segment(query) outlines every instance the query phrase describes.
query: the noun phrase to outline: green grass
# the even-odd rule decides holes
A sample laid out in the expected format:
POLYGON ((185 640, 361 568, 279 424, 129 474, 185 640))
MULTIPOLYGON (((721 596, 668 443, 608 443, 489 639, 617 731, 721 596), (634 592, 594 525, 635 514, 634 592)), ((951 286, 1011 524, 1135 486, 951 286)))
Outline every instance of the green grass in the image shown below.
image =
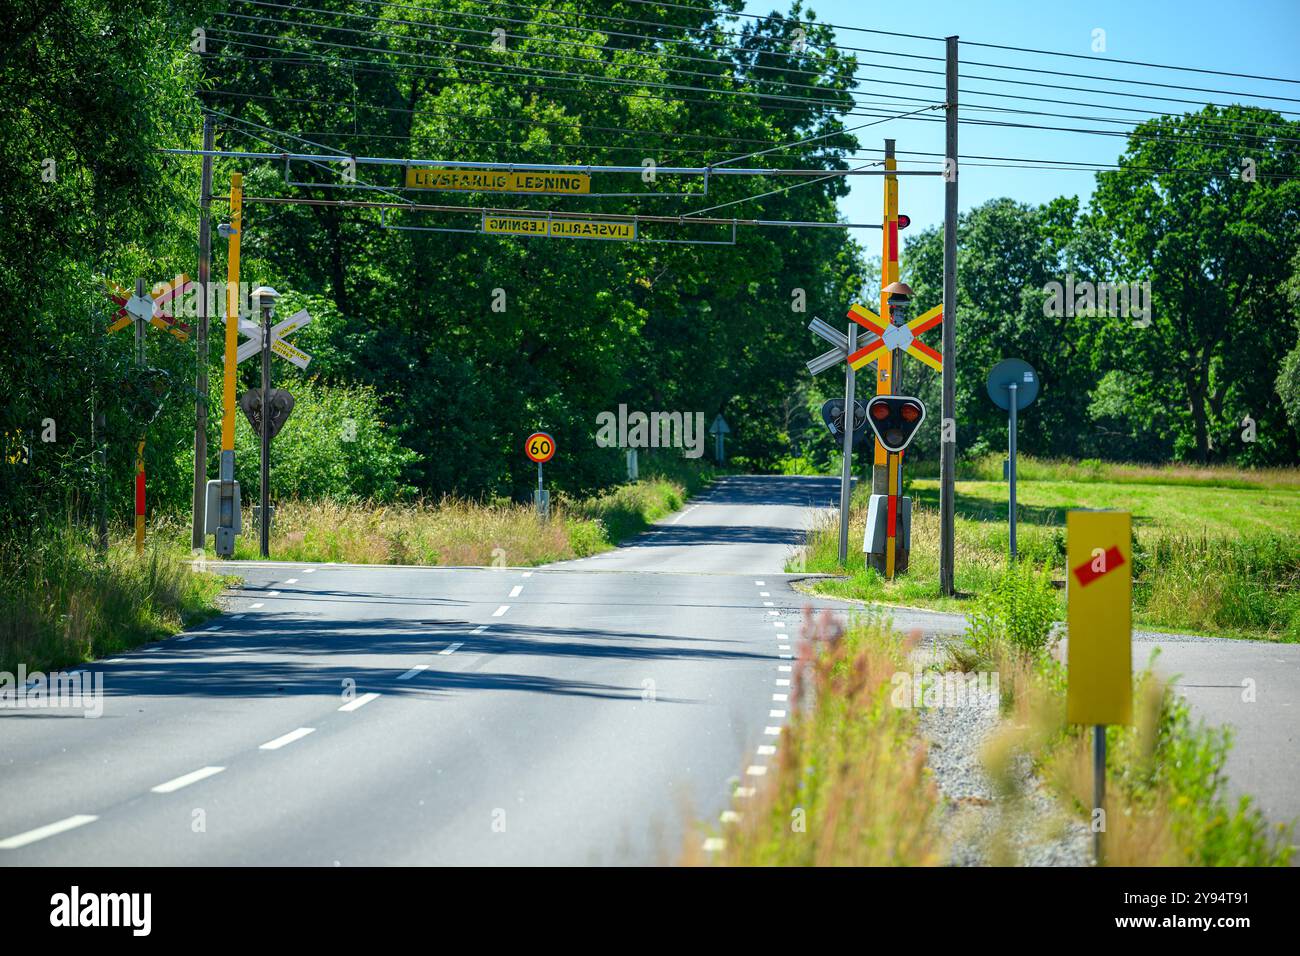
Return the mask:
POLYGON ((32 530, 20 540, 11 539, 0 545, 0 670, 14 672, 20 662, 31 672, 79 664, 169 636, 218 612, 216 598, 226 583, 215 574, 190 571, 187 553, 164 544, 181 529, 162 529, 141 558, 135 555, 133 541, 123 530, 113 538, 107 555, 99 556, 86 532, 65 523, 32 530))
MULTIPOLYGON (((1139 626, 1292 642, 1300 640, 1300 488, 1290 470, 1251 473, 1230 485, 1207 486, 1207 471, 1132 467, 1132 476, 1120 467, 1054 462, 1025 472, 1045 476, 1018 481, 1018 550, 1022 559, 1046 566, 1063 589, 1066 512, 1078 508, 1126 509, 1133 515, 1135 539, 1135 621, 1139 626), (1064 480, 1072 466, 1081 474, 1094 471, 1111 479, 1064 480), (1177 480, 1153 484, 1153 473, 1177 480)), ((889 583, 866 566, 860 549, 865 525, 867 488, 858 489, 851 513, 851 550, 844 578, 817 582, 814 589, 827 595, 948 610, 964 610, 972 597, 990 591, 1005 564, 1009 544, 1007 490, 1002 481, 962 480, 956 483, 956 598, 942 597, 938 590, 938 482, 927 478, 909 482, 914 505, 910 572, 889 583)), ((811 532, 802 570, 840 575, 836 518, 832 516, 811 532)), ((1064 617, 1064 590, 1058 594, 1057 617, 1064 617)), ((1232 481, 1225 472, 1218 480, 1232 481)))

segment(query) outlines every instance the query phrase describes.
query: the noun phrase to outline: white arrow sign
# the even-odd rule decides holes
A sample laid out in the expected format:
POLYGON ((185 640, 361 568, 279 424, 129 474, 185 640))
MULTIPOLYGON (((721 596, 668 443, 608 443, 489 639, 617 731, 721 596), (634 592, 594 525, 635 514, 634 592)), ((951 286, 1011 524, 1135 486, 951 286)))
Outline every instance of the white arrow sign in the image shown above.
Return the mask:
MULTIPOLYGON (((311 317, 305 308, 271 328, 271 351, 301 368, 305 369, 311 361, 311 356, 285 340, 285 337, 301 329, 311 322, 311 317)), ((237 363, 260 353, 262 346, 262 328, 256 322, 240 319, 239 330, 249 338, 239 346, 236 353, 237 363)))

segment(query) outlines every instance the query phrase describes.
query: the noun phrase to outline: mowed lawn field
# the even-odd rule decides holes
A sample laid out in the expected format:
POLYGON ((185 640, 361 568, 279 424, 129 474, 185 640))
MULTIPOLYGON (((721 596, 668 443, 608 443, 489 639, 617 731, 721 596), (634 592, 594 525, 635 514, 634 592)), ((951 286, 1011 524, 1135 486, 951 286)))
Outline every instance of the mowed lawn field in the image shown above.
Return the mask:
MULTIPOLYGON (((1300 641, 1300 473, 1290 470, 1257 473, 1209 470, 1094 467, 1097 477, 1075 476, 1081 470, 1030 461, 1017 485, 1019 557, 1047 568, 1060 587, 1060 615, 1064 616, 1065 515, 1073 509, 1111 509, 1131 512, 1134 527, 1135 621, 1144 627, 1283 641, 1300 641)), ((920 477, 907 483, 914 502, 911 569, 892 583, 866 568, 861 550, 867 503, 865 489, 858 489, 851 518, 851 553, 846 577, 818 582, 814 589, 829 595, 958 611, 993 585, 1006 565, 1009 544, 1007 483, 984 476, 956 482, 956 599, 938 595, 938 480, 920 477)), ((836 528, 834 516, 810 534, 808 550, 791 568, 838 574, 836 528)))

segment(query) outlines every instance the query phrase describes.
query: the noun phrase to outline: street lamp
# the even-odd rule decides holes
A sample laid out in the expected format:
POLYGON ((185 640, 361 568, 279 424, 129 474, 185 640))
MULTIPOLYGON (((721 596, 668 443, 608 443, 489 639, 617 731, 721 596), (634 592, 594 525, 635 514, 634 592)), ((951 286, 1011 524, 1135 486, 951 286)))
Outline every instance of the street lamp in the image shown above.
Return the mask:
POLYGON ((281 295, 269 286, 258 286, 250 296, 260 311, 262 320, 261 363, 261 407, 259 420, 261 444, 260 479, 259 540, 260 555, 264 559, 269 558, 269 531, 271 516, 269 501, 269 467, 271 394, 270 371, 271 339, 271 320, 274 314, 276 302, 281 295))
POLYGON ((911 335, 900 330, 907 324, 907 308, 913 295, 911 288, 906 283, 895 281, 885 288, 891 323, 882 336, 885 345, 891 352, 891 375, 890 394, 901 394, 901 384, 900 379, 902 351, 908 346, 911 335))

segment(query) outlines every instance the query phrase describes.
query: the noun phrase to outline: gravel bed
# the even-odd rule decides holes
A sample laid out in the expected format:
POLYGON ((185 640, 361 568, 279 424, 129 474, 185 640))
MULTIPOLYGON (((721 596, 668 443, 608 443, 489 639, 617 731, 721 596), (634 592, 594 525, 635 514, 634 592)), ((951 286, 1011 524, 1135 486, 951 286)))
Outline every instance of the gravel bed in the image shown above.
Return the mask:
POLYGON ((1027 760, 1021 768, 1021 791, 1024 797, 1019 806, 1009 808, 995 801, 995 790, 979 759, 980 747, 1000 721, 996 706, 923 707, 919 713, 921 734, 928 742, 928 764, 945 805, 944 827, 950 844, 950 866, 1014 865, 1037 866, 1086 866, 1091 864, 1091 836, 1085 822, 1067 816, 1034 776, 1027 760))

